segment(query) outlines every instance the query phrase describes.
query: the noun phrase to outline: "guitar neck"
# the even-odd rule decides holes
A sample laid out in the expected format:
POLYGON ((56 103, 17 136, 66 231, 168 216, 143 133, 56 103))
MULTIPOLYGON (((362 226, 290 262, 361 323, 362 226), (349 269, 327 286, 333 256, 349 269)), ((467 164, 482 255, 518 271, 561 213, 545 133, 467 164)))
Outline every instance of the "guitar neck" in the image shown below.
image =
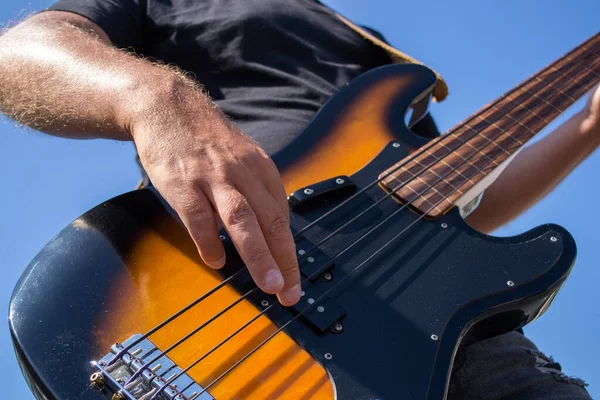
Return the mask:
POLYGON ((495 179, 513 157, 528 141, 591 89, 600 79, 600 32, 480 110, 414 154, 391 167, 380 175, 382 187, 404 202, 410 202, 413 208, 434 218, 442 214, 455 205, 466 207, 495 179))

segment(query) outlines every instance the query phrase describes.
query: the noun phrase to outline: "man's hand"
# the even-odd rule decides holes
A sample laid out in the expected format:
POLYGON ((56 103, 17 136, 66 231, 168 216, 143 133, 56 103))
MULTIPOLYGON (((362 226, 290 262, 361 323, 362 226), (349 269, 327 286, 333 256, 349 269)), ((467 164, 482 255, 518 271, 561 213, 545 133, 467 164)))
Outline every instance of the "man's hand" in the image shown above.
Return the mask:
POLYGON ((157 104, 143 110, 138 119, 132 121, 130 130, 143 164, 153 184, 182 219, 206 264, 214 268, 221 268, 225 262, 225 254, 218 232, 218 224, 222 222, 256 283, 265 292, 277 295, 283 305, 294 305, 300 298, 300 278, 294 242, 289 225, 289 210, 284 189, 274 163, 260 147, 222 114, 199 89, 187 82, 171 90, 175 95, 157 97, 157 104))
POLYGON ((585 106, 584 113, 586 114, 581 126, 583 133, 594 137, 598 145, 600 145, 600 84, 598 84, 591 91, 585 106))
POLYGON ((221 219, 258 286, 264 291, 278 295, 283 305, 292 305, 300 299, 300 279, 294 243, 289 226, 289 211, 284 190, 276 167, 266 154, 247 136, 225 117, 195 83, 174 69, 154 64, 112 47, 108 37, 99 26, 83 17, 69 12, 49 11, 34 16, 0 35, 0 110, 20 122, 54 135, 78 138, 99 137, 135 141, 142 162, 155 186, 181 217, 206 263, 215 268, 224 266, 225 254, 216 228, 221 219))

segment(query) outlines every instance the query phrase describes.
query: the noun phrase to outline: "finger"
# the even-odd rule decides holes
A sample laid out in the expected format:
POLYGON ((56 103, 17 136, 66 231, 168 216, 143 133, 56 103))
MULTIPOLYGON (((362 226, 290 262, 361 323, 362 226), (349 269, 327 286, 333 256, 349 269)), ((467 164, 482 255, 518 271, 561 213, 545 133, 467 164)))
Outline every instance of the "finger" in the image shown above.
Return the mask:
POLYGON ((235 246, 246 265, 254 281, 261 290, 271 294, 276 294, 282 290, 284 283, 283 277, 268 247, 255 214, 248 200, 233 186, 225 185, 213 188, 212 197, 213 203, 223 222, 235 246))
POLYGON ((300 283, 300 275, 298 265, 294 240, 291 232, 289 219, 273 196, 268 192, 266 188, 257 185, 252 188, 241 187, 242 191, 248 199, 255 213, 262 232, 271 253, 279 269, 283 276, 284 282, 282 291, 278 293, 278 298, 283 305, 289 306, 299 302, 301 290, 300 283))
POLYGON ((178 200, 174 206, 179 215, 196 245, 201 256, 204 262, 209 266, 216 269, 224 267, 225 261, 225 252, 220 239, 214 211, 208 199, 200 188, 195 188, 190 191, 191 193, 178 200))
POLYGON ((278 170, 273 162, 269 157, 266 169, 264 179, 264 184, 268 191, 278 203, 288 218, 289 218, 289 205, 287 199, 287 195, 278 170))

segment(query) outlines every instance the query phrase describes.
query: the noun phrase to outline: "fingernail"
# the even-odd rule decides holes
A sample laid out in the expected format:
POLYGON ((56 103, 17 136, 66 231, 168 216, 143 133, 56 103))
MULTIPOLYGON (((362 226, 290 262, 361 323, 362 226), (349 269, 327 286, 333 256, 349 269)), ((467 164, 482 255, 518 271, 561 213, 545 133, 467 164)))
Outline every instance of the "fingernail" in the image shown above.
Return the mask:
POLYGON ((205 263, 206 264, 210 267, 214 269, 218 269, 222 268, 225 264, 226 259, 226 255, 221 258, 217 260, 210 260, 206 259, 201 253, 201 256, 205 263))
POLYGON ((281 293, 281 296, 285 303, 291 305, 297 303, 300 298, 301 288, 300 284, 299 284, 292 287, 281 293))
POLYGON ((284 283, 282 273, 276 269, 272 269, 267 272, 263 281, 266 290, 275 291, 279 290, 284 283))
POLYGON ((225 265, 226 258, 225 256, 217 260, 213 261, 210 262, 210 265, 214 268, 220 269, 221 268, 225 265))

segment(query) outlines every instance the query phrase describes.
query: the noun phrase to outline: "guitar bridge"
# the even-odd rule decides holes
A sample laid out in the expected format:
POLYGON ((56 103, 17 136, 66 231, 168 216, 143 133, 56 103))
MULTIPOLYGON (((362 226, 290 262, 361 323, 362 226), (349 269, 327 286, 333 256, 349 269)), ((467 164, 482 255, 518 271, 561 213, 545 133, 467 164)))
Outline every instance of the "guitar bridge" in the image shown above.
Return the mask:
POLYGON ((161 351, 148 339, 144 339, 134 346, 117 360, 111 363, 115 356, 130 344, 139 339, 142 335, 136 334, 122 344, 117 343, 112 346, 110 352, 98 361, 91 362, 91 366, 95 371, 91 377, 92 384, 112 400, 149 400, 153 398, 163 400, 214 400, 214 398, 190 377, 185 373, 168 383, 173 377, 180 374, 182 370, 166 356, 161 357, 146 367, 143 373, 132 382, 127 383, 134 374, 146 365, 146 360, 152 360, 161 351))

